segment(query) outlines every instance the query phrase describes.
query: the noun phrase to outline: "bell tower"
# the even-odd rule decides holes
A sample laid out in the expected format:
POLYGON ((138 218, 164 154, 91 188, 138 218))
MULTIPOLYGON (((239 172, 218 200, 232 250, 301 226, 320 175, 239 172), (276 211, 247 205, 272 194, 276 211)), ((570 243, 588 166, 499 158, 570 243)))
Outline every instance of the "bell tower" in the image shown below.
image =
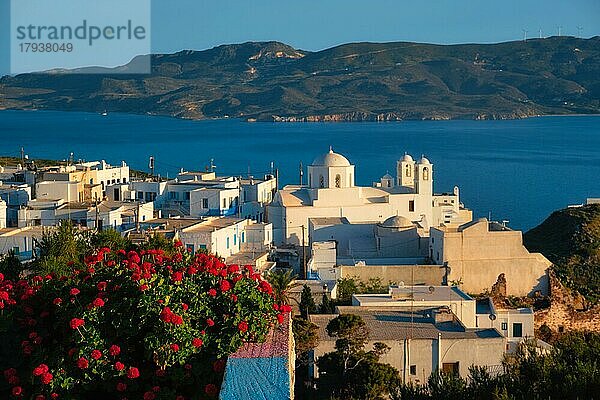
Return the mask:
POLYGON ((409 154, 405 154, 401 159, 397 161, 397 184, 404 187, 415 188, 415 163, 413 159, 409 154))
POLYGON ((433 195, 433 166, 428 159, 422 156, 416 166, 416 175, 415 190, 417 194, 433 195))

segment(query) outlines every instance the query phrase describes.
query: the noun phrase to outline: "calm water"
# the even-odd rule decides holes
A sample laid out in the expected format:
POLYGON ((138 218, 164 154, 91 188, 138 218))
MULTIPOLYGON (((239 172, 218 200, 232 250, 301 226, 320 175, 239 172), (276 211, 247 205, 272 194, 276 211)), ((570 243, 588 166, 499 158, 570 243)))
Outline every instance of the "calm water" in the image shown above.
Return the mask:
POLYGON ((356 165, 356 184, 369 185, 387 172, 394 174, 396 160, 406 152, 416 157, 424 154, 434 163, 434 183, 436 192, 451 191, 454 185, 460 186, 462 201, 478 216, 487 216, 490 211, 494 220, 508 219, 512 228, 527 229, 539 223, 553 210, 584 201, 586 197, 600 197, 600 116, 550 117, 511 121, 421 121, 394 123, 275 124, 269 123, 247 123, 234 120, 197 122, 158 117, 113 114, 106 116, 86 113, 2 111, 0 115, 0 154, 17 156, 22 145, 31 158, 65 159, 72 150, 76 159, 105 159, 112 164, 124 159, 135 169, 147 170, 148 156, 155 155, 157 172, 172 176, 182 167, 191 170, 203 169, 213 157, 219 173, 259 176, 270 171, 271 160, 279 168, 281 183, 297 183, 299 162, 308 165, 320 153, 328 151, 330 145, 356 165))

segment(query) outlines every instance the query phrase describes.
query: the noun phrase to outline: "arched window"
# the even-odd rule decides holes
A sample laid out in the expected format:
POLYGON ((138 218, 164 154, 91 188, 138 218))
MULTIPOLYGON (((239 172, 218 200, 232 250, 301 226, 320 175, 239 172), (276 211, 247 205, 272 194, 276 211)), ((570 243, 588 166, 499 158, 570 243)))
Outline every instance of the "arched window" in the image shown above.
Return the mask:
POLYGON ((321 175, 320 174, 319 180, 319 184, 320 188, 324 188, 325 187, 324 184, 324 177, 321 175))
POLYGON ((411 177, 411 167, 410 165, 406 165, 405 170, 405 176, 407 177, 411 177))
POLYGON ((426 167, 424 167, 423 170, 423 180, 429 180, 429 169, 426 167))
POLYGON ((341 177, 338 173, 335 177, 335 187, 337 188, 341 188, 341 177))

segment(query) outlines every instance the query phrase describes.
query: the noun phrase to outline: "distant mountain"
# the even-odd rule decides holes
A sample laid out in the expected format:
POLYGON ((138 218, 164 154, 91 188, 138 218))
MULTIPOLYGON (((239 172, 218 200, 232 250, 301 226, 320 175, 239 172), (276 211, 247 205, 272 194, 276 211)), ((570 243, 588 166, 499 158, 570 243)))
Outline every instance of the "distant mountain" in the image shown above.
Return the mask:
MULTIPOLYGON (((63 73, 26 74, 0 79, 0 109, 40 109, 145 113, 195 119, 232 117, 272 121, 301 120, 317 121, 322 120, 485 119, 501 119, 553 114, 600 113, 600 37, 581 39, 569 37, 552 38, 494 44, 435 45, 403 42, 389 43, 355 43, 315 52, 302 51, 278 42, 254 42, 221 46, 205 51, 182 51, 177 53, 152 55, 152 74, 145 75, 91 74, 86 75, 63 73)), ((126 71, 130 64, 118 69, 126 71)))
POLYGON ((554 269, 561 281, 571 288, 576 290, 594 303, 600 302, 600 204, 593 204, 580 207, 563 209, 553 212, 543 223, 524 234, 524 243, 529 251, 543 253, 554 265, 554 269))

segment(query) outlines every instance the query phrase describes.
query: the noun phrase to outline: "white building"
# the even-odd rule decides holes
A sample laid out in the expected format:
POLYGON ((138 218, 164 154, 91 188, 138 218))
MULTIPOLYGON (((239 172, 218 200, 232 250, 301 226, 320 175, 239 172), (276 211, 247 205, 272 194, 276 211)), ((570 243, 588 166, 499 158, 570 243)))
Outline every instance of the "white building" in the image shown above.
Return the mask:
POLYGON ((329 152, 316 158, 308 168, 308 186, 287 186, 277 192, 272 204, 268 206, 268 217, 274 226, 276 243, 302 244, 304 234, 304 243, 308 244, 309 240, 308 230, 310 218, 319 218, 344 217, 351 223, 365 223, 382 222, 392 216, 401 216, 420 225, 428 232, 428 227, 470 221, 472 212, 461 208, 458 187, 450 194, 434 195, 433 190, 433 165, 424 156, 417 162, 407 155, 397 162, 397 184, 386 175, 378 187, 357 187, 354 182, 355 168, 345 157, 330 150, 329 152))
POLYGON ((193 225, 183 228, 176 234, 183 244, 192 251, 205 250, 213 254, 226 258, 241 252, 264 252, 269 248, 272 240, 272 224, 256 223, 250 220, 231 217, 209 217, 193 225))
POLYGON ((6 202, 4 202, 1 198, 0 200, 0 229, 8 227, 7 226, 7 207, 6 202))

